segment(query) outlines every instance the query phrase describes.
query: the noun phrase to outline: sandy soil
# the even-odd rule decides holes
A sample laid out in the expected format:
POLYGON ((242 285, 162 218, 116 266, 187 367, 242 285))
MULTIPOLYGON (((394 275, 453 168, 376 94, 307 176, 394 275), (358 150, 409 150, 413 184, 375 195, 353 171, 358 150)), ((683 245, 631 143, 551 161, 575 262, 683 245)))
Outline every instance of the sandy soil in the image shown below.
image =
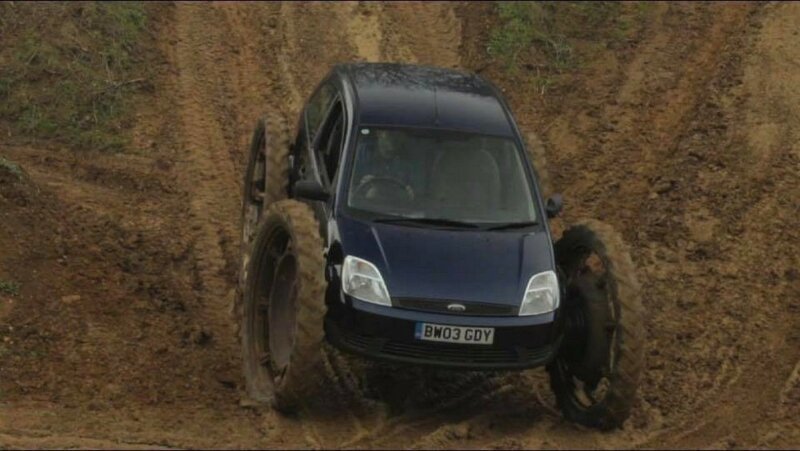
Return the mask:
POLYGON ((154 98, 139 106, 131 151, 118 155, 0 146, 0 151, 28 171, 22 179, 0 171, 0 274, 21 282, 20 296, 0 295, 0 447, 317 447, 488 448, 687 447, 798 447, 800 436, 800 237, 795 225, 800 211, 800 4, 656 4, 645 29, 624 47, 586 65, 567 90, 544 95, 487 63, 484 42, 490 17, 484 4, 433 3, 159 4, 157 75, 154 98), (568 205, 558 227, 582 217, 595 217, 613 224, 631 244, 644 288, 648 335, 647 367, 634 414, 623 430, 603 434, 562 421, 542 370, 503 376, 434 374, 367 368, 365 390, 347 369, 360 364, 332 353, 328 374, 332 394, 296 418, 242 403, 240 360, 229 313, 238 259, 240 182, 247 145, 256 118, 266 114, 277 143, 288 142, 303 100, 332 63, 350 60, 400 60, 479 70, 504 88, 524 130, 536 133, 544 149, 552 189, 564 193, 568 205))

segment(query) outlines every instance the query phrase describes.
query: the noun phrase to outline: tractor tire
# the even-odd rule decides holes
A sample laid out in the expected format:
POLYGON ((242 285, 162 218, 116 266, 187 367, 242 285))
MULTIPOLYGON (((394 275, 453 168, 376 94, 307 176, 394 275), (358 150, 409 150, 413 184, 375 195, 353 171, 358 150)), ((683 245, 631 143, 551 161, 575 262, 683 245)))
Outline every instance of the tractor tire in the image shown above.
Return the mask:
POLYGON ((319 385, 324 372, 321 347, 324 336, 323 322, 325 313, 324 298, 326 283, 324 276, 323 244, 318 231, 318 223, 310 207, 295 200, 283 200, 274 203, 268 208, 252 242, 252 257, 244 273, 240 340, 242 345, 244 371, 247 394, 254 402, 269 403, 282 412, 291 412, 301 407, 319 385))
POLYGON ((565 337, 559 353, 547 368, 559 408, 567 419, 586 426, 607 430, 621 427, 631 412, 644 362, 645 334, 643 322, 644 313, 640 295, 640 288, 629 252, 621 238, 609 225, 591 220, 567 229, 555 246, 556 260, 568 293, 561 306, 565 317, 565 337))
POLYGON ((257 123, 253 133, 243 186, 242 203, 242 247, 246 248, 252 240, 252 235, 255 231, 264 210, 274 202, 287 198, 289 178, 289 147, 284 145, 271 145, 266 119, 262 118, 257 123))
POLYGON ((235 322, 235 336, 240 337, 240 318, 242 318, 242 299, 244 284, 244 274, 249 263, 253 236, 258 227, 264 212, 271 204, 287 197, 289 174, 289 148, 278 141, 278 145, 270 145, 269 133, 266 118, 261 118, 257 123, 251 139, 250 149, 243 184, 241 218, 240 268, 237 286, 230 312, 235 322))

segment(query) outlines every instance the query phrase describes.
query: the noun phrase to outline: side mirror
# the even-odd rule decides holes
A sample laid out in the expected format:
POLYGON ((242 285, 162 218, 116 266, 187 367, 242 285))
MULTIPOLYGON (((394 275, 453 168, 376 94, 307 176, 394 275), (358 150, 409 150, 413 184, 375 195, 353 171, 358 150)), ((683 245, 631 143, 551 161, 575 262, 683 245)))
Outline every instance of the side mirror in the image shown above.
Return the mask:
POLYGON ((300 199, 325 202, 329 200, 330 194, 321 184, 316 181, 308 180, 300 180, 294 184, 293 191, 294 196, 300 199))
POLYGON ((554 194, 546 200, 545 210, 548 218, 554 218, 559 215, 563 208, 563 197, 559 194, 554 194))

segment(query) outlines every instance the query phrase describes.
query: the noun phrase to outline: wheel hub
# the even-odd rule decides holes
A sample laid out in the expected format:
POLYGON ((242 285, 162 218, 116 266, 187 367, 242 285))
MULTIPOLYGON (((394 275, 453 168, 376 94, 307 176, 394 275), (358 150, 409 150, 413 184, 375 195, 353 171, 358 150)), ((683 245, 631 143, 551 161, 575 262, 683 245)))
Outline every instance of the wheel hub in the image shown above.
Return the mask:
POLYGON ((276 378, 283 373, 290 363, 294 341, 296 318, 296 307, 295 303, 296 287, 296 275, 297 267, 295 258, 288 250, 278 259, 271 289, 268 320, 269 324, 269 348, 271 357, 270 361, 271 367, 275 374, 276 378))
POLYGON ((563 356, 564 362, 568 367, 571 374, 578 379, 578 392, 595 391, 598 397, 602 391, 602 383, 610 372, 612 343, 615 324, 612 317, 608 300, 601 279, 589 270, 573 280, 568 289, 566 307, 565 346, 563 356))

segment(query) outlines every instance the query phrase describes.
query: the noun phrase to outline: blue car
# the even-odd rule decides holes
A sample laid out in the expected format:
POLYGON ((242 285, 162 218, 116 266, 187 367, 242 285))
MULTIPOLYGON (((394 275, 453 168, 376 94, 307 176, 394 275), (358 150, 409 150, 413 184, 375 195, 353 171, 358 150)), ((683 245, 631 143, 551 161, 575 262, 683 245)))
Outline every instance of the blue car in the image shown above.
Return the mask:
POLYGON ((478 75, 441 68, 400 64, 358 63, 335 66, 314 91, 301 114, 292 144, 270 142, 265 119, 259 121, 253 136, 243 188, 241 270, 234 310, 238 321, 248 396, 283 410, 295 409, 318 390, 323 340, 341 350, 369 359, 458 370, 518 370, 546 366, 561 412, 574 422, 606 429, 620 426, 630 414, 642 366, 644 343, 643 314, 634 268, 622 239, 608 226, 592 219, 574 224, 555 242, 548 223, 563 207, 558 194, 544 201, 527 148, 509 108, 498 89, 478 75))

